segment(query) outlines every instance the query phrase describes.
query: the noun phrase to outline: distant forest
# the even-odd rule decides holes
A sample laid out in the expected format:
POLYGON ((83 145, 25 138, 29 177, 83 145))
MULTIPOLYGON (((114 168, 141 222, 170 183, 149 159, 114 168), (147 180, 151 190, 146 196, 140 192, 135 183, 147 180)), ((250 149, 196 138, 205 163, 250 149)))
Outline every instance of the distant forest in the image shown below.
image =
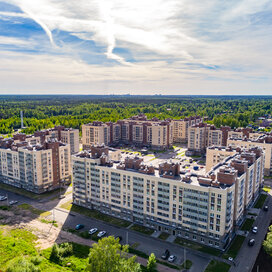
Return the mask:
POLYGON ((171 118, 178 119, 194 115, 198 115, 208 117, 208 122, 213 123, 218 127, 222 125, 230 125, 232 128, 254 124, 258 117, 269 115, 272 113, 272 96, 164 96, 160 95, 150 96, 132 96, 128 95, 122 96, 70 95, 23 95, 25 96, 2 95, 0 98, 0 134, 9 134, 20 128, 20 111, 22 110, 24 114, 24 126, 26 127, 23 131, 28 134, 32 133, 37 130, 48 128, 58 125, 63 125, 67 127, 80 128, 82 124, 97 120, 105 122, 108 121, 116 121, 120 119, 127 118, 140 113, 146 114, 148 118, 157 117, 161 119, 171 118))

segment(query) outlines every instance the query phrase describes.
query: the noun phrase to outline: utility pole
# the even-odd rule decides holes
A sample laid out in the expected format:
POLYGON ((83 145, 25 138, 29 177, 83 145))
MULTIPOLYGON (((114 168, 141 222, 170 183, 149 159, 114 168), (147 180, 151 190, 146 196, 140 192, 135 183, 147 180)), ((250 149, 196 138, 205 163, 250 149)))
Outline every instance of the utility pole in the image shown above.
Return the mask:
POLYGON ((184 247, 184 268, 187 269, 186 262, 186 249, 184 247))

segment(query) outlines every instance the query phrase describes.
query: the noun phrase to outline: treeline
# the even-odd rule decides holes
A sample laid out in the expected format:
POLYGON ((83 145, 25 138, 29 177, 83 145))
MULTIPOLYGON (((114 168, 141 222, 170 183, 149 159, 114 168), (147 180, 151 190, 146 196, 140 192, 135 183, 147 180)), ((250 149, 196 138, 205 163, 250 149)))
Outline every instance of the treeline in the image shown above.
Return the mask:
POLYGON ((199 115, 207 118, 218 127, 222 125, 228 125, 232 127, 246 126, 255 122, 258 117, 271 114, 272 110, 272 97, 268 96, 266 97, 206 96, 111 96, 56 96, 0 96, 0 134, 10 134, 15 130, 20 128, 20 111, 22 110, 24 114, 24 126, 28 127, 23 131, 27 133, 32 133, 37 130, 48 128, 61 124, 67 127, 80 128, 82 124, 97 120, 104 121, 115 121, 133 116, 140 113, 146 114, 148 118, 157 117, 161 119, 171 118, 178 119, 194 115, 199 115))

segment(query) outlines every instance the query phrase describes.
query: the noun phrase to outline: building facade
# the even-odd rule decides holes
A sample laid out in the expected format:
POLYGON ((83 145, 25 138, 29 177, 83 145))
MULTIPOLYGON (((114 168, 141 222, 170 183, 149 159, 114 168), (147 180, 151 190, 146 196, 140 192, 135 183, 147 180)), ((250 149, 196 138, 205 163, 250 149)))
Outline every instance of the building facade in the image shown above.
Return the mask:
POLYGON ((115 146, 116 145, 121 144, 139 146, 145 146, 157 148, 161 148, 165 149, 170 147, 173 143, 173 123, 169 120, 161 121, 155 118, 148 120, 145 115, 138 115, 128 119, 118 121, 115 123, 109 122, 105 123, 99 122, 94 122, 87 124, 82 125, 82 137, 83 149, 90 149, 92 145, 102 145, 102 144, 115 146))
POLYGON ((26 141, 20 141, 9 138, 10 139, 0 139, 0 181, 4 183, 36 193, 41 193, 58 188, 63 183, 70 182, 71 180, 70 146, 62 143, 55 139, 51 139, 41 144, 30 145, 30 142, 26 141))
POLYGON ((272 135, 270 134, 266 134, 268 135, 263 134, 256 139, 255 140, 251 140, 247 138, 240 139, 238 138, 229 138, 227 142, 228 146, 238 147, 245 148, 259 147, 262 148, 265 154, 264 171, 264 175, 268 176, 272 175, 272 135))
POLYGON ((236 225, 241 223, 244 217, 246 209, 251 205, 258 194, 263 182, 263 152, 259 149, 241 152, 229 157, 222 163, 215 165, 206 175, 200 176, 188 174, 180 175, 180 164, 165 162, 160 164, 158 168, 143 163, 143 159, 138 157, 127 157, 124 161, 116 162, 111 161, 105 147, 92 147, 90 151, 85 151, 72 156, 73 172, 73 202, 78 205, 133 222, 180 237, 198 242, 205 245, 221 249, 225 249, 232 237, 236 225))

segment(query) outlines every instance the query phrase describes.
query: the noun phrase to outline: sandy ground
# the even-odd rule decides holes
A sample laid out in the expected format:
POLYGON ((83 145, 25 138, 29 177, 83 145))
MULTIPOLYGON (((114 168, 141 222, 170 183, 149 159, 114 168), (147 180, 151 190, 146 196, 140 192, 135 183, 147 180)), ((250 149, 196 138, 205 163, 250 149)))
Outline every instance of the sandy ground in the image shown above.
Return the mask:
MULTIPOLYGON (((11 211, 6 211, 0 210, 0 224, 7 225, 7 228, 14 228, 25 229, 30 231, 38 237, 37 244, 37 248, 41 249, 45 249, 51 247, 54 243, 73 242, 91 247, 94 241, 82 238, 72 233, 61 230, 62 226, 58 223, 58 227, 53 226, 52 224, 43 223, 39 220, 42 218, 35 218, 31 212, 26 210, 23 210, 13 207, 11 211)), ((160 264, 157 264, 157 270, 163 272, 176 272, 177 270, 164 266, 160 264)), ((147 265, 147 260, 141 257, 137 257, 137 261, 143 265, 147 265)))

